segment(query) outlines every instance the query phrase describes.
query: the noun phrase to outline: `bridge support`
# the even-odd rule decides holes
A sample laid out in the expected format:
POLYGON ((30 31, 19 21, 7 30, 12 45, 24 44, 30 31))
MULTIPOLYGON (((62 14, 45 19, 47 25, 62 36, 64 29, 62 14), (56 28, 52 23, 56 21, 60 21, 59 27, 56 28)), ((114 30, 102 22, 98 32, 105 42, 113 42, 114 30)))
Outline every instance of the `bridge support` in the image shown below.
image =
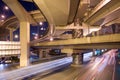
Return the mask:
POLYGON ((97 49, 93 49, 93 56, 95 56, 95 50, 97 49))
POLYGON ((40 59, 43 58, 43 50, 39 49, 39 57, 40 59))
POLYGON ((61 52, 63 53, 67 53, 67 56, 73 56, 73 63, 74 65, 78 65, 83 63, 83 54, 80 53, 84 50, 75 50, 71 48, 65 48, 67 49, 62 49, 61 52))
POLYGON ((20 23, 20 37, 21 49, 20 62, 20 66, 22 67, 30 65, 29 64, 29 52, 30 54, 29 48, 30 34, 30 26, 29 22, 25 21, 21 22, 20 23))
POLYGON ((82 64, 83 62, 83 54, 78 53, 74 53, 73 56, 73 64, 78 65, 82 64))
POLYGON ((13 29, 9 29, 10 35, 10 41, 13 41, 13 29))
POLYGON ((48 52, 49 54, 49 49, 44 49, 46 50, 40 49, 39 50, 39 57, 40 59, 49 57, 49 55, 48 52))

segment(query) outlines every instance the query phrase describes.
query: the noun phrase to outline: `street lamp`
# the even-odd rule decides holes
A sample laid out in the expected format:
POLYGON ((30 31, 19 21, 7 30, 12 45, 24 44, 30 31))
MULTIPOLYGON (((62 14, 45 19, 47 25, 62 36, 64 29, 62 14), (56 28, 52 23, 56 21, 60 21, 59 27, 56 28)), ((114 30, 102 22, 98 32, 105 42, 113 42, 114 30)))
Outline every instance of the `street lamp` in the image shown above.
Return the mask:
POLYGON ((16 41, 18 41, 18 37, 19 37, 16 33, 14 37, 16 41))
POLYGON ((16 40, 18 37, 18 35, 16 33, 15 36, 16 40))
POLYGON ((50 37, 50 41, 53 41, 53 37, 50 37))
POLYGON ((6 6, 3 8, 6 10, 10 9, 6 6))
POLYGON ((4 20, 5 16, 6 15, 1 15, 1 19, 2 17, 4 20))
POLYGON ((42 26, 43 24, 43 22, 38 23, 42 26))

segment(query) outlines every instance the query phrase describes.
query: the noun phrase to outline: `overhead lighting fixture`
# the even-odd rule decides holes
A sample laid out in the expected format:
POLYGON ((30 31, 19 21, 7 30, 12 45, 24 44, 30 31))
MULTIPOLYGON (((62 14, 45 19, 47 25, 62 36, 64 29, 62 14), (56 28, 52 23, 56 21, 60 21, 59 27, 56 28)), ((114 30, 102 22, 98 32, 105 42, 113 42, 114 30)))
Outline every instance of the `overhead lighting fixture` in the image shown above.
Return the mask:
POLYGON ((43 22, 38 23, 42 26, 43 24, 43 22))
POLYGON ((16 40, 18 37, 17 33, 15 36, 16 40))
POLYGON ((53 37, 50 37, 50 41, 53 41, 53 37))
POLYGON ((41 30, 44 30, 44 28, 41 28, 41 30))
POLYGON ((1 18, 5 18, 5 15, 1 15, 1 18))
POLYGON ((38 36, 34 36, 34 39, 38 39, 38 36))
POLYGON ((6 10, 10 9, 6 6, 3 8, 6 10))

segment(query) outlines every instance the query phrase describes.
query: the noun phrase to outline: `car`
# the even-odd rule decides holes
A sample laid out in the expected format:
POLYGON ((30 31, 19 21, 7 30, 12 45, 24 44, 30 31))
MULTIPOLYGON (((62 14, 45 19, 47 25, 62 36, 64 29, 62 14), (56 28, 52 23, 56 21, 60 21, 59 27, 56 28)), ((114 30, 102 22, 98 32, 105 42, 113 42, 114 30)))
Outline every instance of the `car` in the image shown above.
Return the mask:
POLYGON ((5 60, 5 62, 3 63, 7 64, 12 63, 12 60, 5 60))

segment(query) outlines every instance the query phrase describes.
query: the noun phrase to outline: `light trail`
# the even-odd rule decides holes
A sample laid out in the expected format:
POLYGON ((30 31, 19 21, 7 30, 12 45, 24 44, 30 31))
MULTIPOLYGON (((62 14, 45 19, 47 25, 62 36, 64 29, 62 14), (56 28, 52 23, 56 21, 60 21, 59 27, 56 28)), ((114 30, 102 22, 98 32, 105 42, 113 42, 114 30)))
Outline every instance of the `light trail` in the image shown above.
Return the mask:
MULTIPOLYGON (((116 49, 115 50, 111 50, 102 55, 102 57, 98 57, 98 58, 97 57, 92 67, 87 72, 83 74, 83 76, 78 77, 76 80, 95 80, 97 76, 105 70, 106 67, 111 66, 115 64, 115 52, 116 52, 116 49)), ((114 77, 114 72, 113 72, 113 77, 114 77)), ((113 70, 114 71, 114 70, 113 70)))

